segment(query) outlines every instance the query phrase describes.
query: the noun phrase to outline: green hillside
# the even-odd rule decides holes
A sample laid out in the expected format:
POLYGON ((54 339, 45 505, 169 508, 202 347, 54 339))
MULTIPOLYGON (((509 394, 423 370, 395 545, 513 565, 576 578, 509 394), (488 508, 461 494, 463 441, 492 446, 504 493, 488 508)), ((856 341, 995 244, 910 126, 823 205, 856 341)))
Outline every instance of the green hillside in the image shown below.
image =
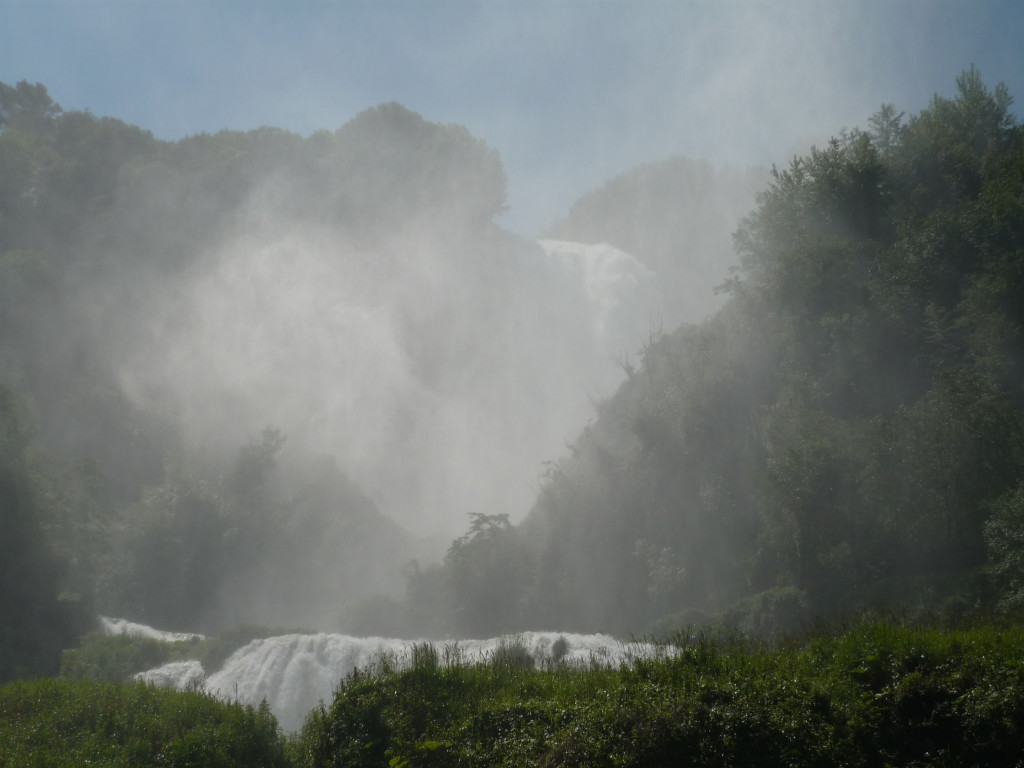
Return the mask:
POLYGON ((725 621, 756 632, 795 628, 808 619, 882 606, 957 614, 981 608, 1011 611, 1020 602, 1024 459, 1024 137, 1005 88, 989 89, 974 68, 961 75, 953 98, 936 96, 928 109, 910 118, 887 106, 869 119, 867 130, 849 130, 778 170, 735 236, 740 265, 722 287, 729 299, 709 321, 652 335, 621 389, 597 407, 597 418, 546 472, 533 510, 519 527, 483 515, 451 549, 443 568, 421 580, 417 600, 434 600, 464 634, 477 635, 523 627, 656 633, 690 623, 725 621))

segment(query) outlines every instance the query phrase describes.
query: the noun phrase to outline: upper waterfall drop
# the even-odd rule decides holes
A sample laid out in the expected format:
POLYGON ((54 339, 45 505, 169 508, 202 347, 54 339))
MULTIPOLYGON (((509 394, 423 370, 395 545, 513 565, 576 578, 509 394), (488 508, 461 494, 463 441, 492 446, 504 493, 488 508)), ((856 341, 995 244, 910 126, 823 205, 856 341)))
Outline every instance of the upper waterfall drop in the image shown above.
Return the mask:
POLYGON ((650 332, 653 321, 660 310, 655 273, 630 254, 606 243, 588 244, 559 240, 539 240, 538 244, 560 273, 560 281, 565 288, 581 290, 582 304, 580 311, 587 319, 593 335, 592 340, 598 354, 613 357, 637 349, 650 332))
POLYGON ((204 635, 197 633, 191 633, 175 632, 156 629, 150 626, 120 618, 113 618, 100 616, 100 624, 102 633, 109 636, 126 635, 132 637, 138 637, 159 640, 165 642, 183 642, 204 639, 204 635))

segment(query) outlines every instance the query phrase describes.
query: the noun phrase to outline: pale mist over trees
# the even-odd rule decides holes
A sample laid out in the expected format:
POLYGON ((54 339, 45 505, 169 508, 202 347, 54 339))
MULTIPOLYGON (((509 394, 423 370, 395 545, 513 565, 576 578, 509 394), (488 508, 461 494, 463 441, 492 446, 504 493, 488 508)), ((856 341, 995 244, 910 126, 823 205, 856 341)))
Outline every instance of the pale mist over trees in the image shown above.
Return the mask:
POLYGON ((936 97, 923 112, 909 117, 886 105, 860 129, 844 131, 826 145, 777 169, 735 237, 739 266, 725 286, 729 298, 710 319, 651 338, 620 390, 597 407, 598 417, 549 469, 530 515, 515 527, 499 516, 476 518, 467 534, 453 543, 442 566, 419 575, 409 602, 464 634, 492 634, 527 626, 660 634, 691 623, 724 622, 758 634, 795 629, 810 621, 876 608, 920 612, 955 620, 973 611, 1019 612, 1024 581, 1021 556, 1024 467, 1024 246, 1024 137, 1005 87, 988 88, 972 68, 959 77, 953 98, 936 97))
POLYGON ((668 330, 684 322, 700 322, 723 303, 721 296, 707 288, 723 283, 729 267, 737 262, 731 236, 740 219, 753 208, 756 193, 768 183, 768 171, 760 168, 737 169, 717 168, 707 162, 674 157, 628 170, 579 200, 565 217, 557 221, 546 233, 551 238, 588 243, 609 243, 635 256, 657 275, 660 322, 668 330))
MULTIPOLYGON (((0 90, 0 376, 6 388, 4 429, 12 548, 31 554, 5 561, 5 577, 22 584, 40 612, 53 600, 78 612, 59 642, 67 645, 93 610, 178 630, 210 630, 244 622, 327 629, 371 623, 386 615, 397 631, 427 631, 391 613, 418 572, 439 558, 471 517, 521 519, 532 503, 545 462, 554 459, 625 376, 623 366, 666 315, 656 278, 675 224, 661 212, 649 216, 658 247, 633 257, 628 243, 579 233, 578 242, 538 246, 495 225, 505 200, 505 176, 498 153, 460 126, 434 124, 395 103, 366 110, 336 131, 302 137, 273 127, 164 141, 119 120, 60 109, 42 85, 22 83, 0 90), (27 568, 40 577, 20 582, 27 568)), ((682 188, 705 182, 710 170, 670 161, 664 174, 682 188)), ((710 281, 694 263, 694 291, 707 297, 727 273, 727 260, 710 281)), ((25 614, 10 643, 28 641, 46 621, 25 614)), ((619 198, 644 200, 644 186, 609 190, 619 198)), ((718 255, 729 240, 730 225, 717 225, 718 255)))
POLYGON ((1024 228, 1024 140, 1004 87, 990 88, 972 68, 958 79, 956 93, 909 117, 889 107, 769 175, 673 158, 629 170, 583 198, 535 244, 494 224, 506 197, 499 154, 460 126, 435 124, 395 103, 368 109, 340 128, 304 137, 271 128, 162 141, 119 120, 60 110, 42 85, 0 85, 0 578, 0 678, 52 671, 57 648, 71 645, 98 611, 185 631, 247 623, 406 636, 480 636, 531 628, 654 634, 692 622, 722 621, 769 633, 820 615, 885 604, 955 615, 980 607, 1016 611, 1020 604, 1024 447, 1024 228))

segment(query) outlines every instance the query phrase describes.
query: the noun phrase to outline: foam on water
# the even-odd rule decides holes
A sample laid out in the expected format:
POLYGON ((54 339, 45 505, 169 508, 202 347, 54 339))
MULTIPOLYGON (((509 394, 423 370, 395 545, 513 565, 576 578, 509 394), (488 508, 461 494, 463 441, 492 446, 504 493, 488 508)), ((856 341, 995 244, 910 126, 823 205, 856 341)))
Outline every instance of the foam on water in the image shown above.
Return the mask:
POLYGON ((185 690, 203 687, 205 680, 205 673, 201 663, 196 660, 188 660, 168 663, 160 667, 137 674, 135 679, 162 687, 169 687, 181 690, 185 690))
MULTIPOLYGON (((337 685, 356 668, 372 668, 386 657, 393 666, 407 666, 411 661, 414 649, 426 641, 419 641, 326 634, 300 635, 295 634, 255 640, 235 652, 220 670, 205 678, 204 689, 219 698, 257 704, 265 698, 284 730, 297 730, 308 713, 322 701, 329 702, 337 685)), ((523 660, 527 654, 535 665, 555 664, 616 666, 666 653, 664 648, 648 643, 624 643, 609 636, 548 632, 528 632, 511 636, 482 640, 432 642, 442 663, 464 663, 485 662, 505 653, 523 660)), ((189 687, 203 671, 199 662, 177 662, 137 675, 138 679, 179 688, 189 687)))
POLYGON ((119 618, 112 618, 101 616, 100 621, 103 634, 111 636, 122 635, 160 640, 166 642, 179 642, 203 639, 203 635, 196 633, 187 633, 173 632, 155 629, 149 626, 119 618))

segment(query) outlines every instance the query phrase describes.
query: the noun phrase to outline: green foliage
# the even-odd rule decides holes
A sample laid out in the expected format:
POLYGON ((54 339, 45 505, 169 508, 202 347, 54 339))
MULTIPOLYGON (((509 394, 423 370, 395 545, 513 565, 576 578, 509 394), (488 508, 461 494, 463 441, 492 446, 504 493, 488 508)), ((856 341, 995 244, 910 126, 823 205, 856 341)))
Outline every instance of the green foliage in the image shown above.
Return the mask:
POLYGON ((454 614, 453 629, 464 636, 486 637, 498 635, 507 630, 516 622, 515 602, 522 591, 526 575, 526 564, 518 559, 517 539, 506 514, 490 515, 472 512, 469 530, 449 547, 444 563, 447 573, 446 593, 454 614))
MULTIPOLYGON (((477 515, 440 566, 409 567, 407 602, 359 612, 362 626, 482 635, 533 625, 627 633, 693 616, 773 631, 803 615, 825 614, 875 602, 1014 606, 1018 590, 1016 494, 1024 481, 1024 138, 1005 87, 988 88, 973 67, 958 78, 955 92, 909 118, 885 105, 865 130, 848 131, 775 172, 735 237, 739 267, 725 286, 725 306, 705 323, 650 336, 628 378, 561 460, 547 466, 534 509, 520 527, 499 516, 477 515)), ((408 541, 332 463, 283 464, 284 434, 270 427, 248 444, 222 444, 201 455, 188 447, 161 393, 128 391, 118 351, 161 305, 173 326, 178 295, 216 247, 232 237, 252 200, 266 201, 283 218, 336 235, 374 258, 358 264, 384 283, 416 266, 403 238, 428 221, 459 279, 485 286, 501 280, 514 245, 493 226, 506 185, 498 154, 457 126, 437 125, 393 103, 365 111, 339 130, 306 138, 274 129, 197 136, 170 144, 116 120, 60 110, 41 85, 0 86, 0 369, 13 390, 0 409, 3 616, 22 617, 1 630, 5 670, 53 668, 56 648, 73 646, 92 595, 103 610, 170 628, 202 629, 252 621, 329 626, 350 606, 335 602, 341 584, 397 582, 393 567, 365 553, 371 539, 404 556, 408 541), (43 626, 57 627, 51 646, 37 644, 43 626)), ((618 244, 664 273, 666 289, 708 260, 721 267, 718 241, 684 243, 688 224, 733 208, 729 189, 750 187, 746 177, 724 182, 708 167, 675 159, 626 174, 584 200, 551 234, 618 244)), ((445 308, 412 310, 395 322, 415 341, 424 327, 444 343, 409 345, 409 364, 437 392, 454 391, 464 363, 467 316, 445 308)), ((503 324, 479 332, 500 338, 503 324)))
POLYGON ((223 515, 222 502, 215 489, 200 476, 189 473, 169 476, 162 484, 144 489, 138 502, 130 510, 123 530, 126 537, 125 547, 130 557, 119 580, 118 612, 162 628, 185 631, 198 628, 200 621, 215 610, 217 594, 211 587, 219 582, 226 564, 223 552, 228 524, 223 515))
MULTIPOLYGON (((448 650, 425 644, 412 649, 413 664, 400 671, 383 659, 374 669, 353 672, 339 687, 332 702, 312 712, 298 738, 285 745, 268 711, 221 703, 202 695, 140 686, 44 680, 0 687, 0 754, 14 765, 43 763, 56 765, 161 763, 172 765, 435 766, 458 765, 486 766, 819 765, 1014 765, 1024 730, 1024 629, 1013 624, 980 622, 954 629, 941 629, 891 618, 785 637, 773 646, 732 630, 678 632, 663 655, 618 669, 560 664, 539 668, 521 662, 513 636, 489 663, 464 664, 448 650)), ((779 592, 770 599, 779 607, 791 597, 779 592)))
POLYGON ((796 634, 812 623, 813 617, 809 609, 808 595, 796 588, 789 586, 769 589, 734 603, 727 608, 722 617, 724 623, 754 637, 775 638, 796 634))
POLYGON ((286 437, 280 430, 265 426, 258 441, 247 443, 240 448, 228 481, 229 488, 243 499, 250 502, 259 497, 276 465, 276 457, 286 441, 286 437))
POLYGON ((257 708, 219 702, 201 693, 172 691, 138 684, 121 685, 83 681, 39 680, 0 686, 0 765, 74 767, 92 764, 108 766, 159 765, 202 768, 268 768, 288 766, 284 742, 274 718, 266 707, 257 708))
POLYGON ((677 636, 678 653, 639 662, 620 670, 565 668, 541 670, 520 666, 419 664, 406 671, 355 672, 339 689, 332 704, 313 712, 301 735, 302 752, 309 766, 456 765, 491 766, 555 765, 584 766, 997 765, 1015 765, 1024 728, 1024 636, 1019 628, 980 624, 969 629, 941 631, 894 622, 864 622, 835 635, 823 631, 772 649, 734 634, 691 634, 677 636))
POLYGON ((135 674, 152 669, 172 661, 198 660, 207 675, 216 673, 233 653, 253 640, 298 632, 294 629, 240 626, 223 631, 213 636, 180 641, 166 641, 124 634, 110 635, 91 633, 83 637, 78 647, 64 651, 61 660, 60 674, 65 679, 121 683, 129 681, 135 674))
MULTIPOLYGON (((668 617, 729 621, 770 634, 808 616, 827 616, 875 604, 924 611, 1015 604, 1019 587, 1015 494, 1024 480, 1024 209, 1024 137, 1005 87, 987 88, 973 67, 958 78, 954 97, 936 97, 927 110, 908 119, 887 105, 869 120, 870 131, 851 130, 778 169, 734 237, 740 264, 724 288, 730 299, 712 319, 650 338, 622 388, 598 408, 597 418, 545 475, 535 506, 519 530, 509 530, 501 563, 531 563, 526 576, 497 563, 482 574, 450 559, 441 577, 473 572, 473 583, 518 584, 517 591, 500 596, 519 624, 626 633, 667 626, 668 617)), ((600 195, 579 209, 600 211, 600 195)), ((611 214, 599 221, 614 230, 611 214)))
POLYGON ((328 204, 362 233, 378 233, 383 229, 401 228, 429 221, 435 225, 439 222, 456 229, 488 222, 502 210, 505 202, 505 178, 498 153, 472 137, 465 127, 430 123, 397 103, 388 103, 362 112, 337 132, 327 156, 328 204))
MULTIPOLYGON (((134 674, 157 667, 175 658, 181 658, 181 654, 176 654, 173 645, 185 645, 191 650, 196 643, 173 644, 150 638, 134 637, 124 634, 110 636, 91 632, 83 638, 78 648, 66 650, 62 655, 60 676, 70 680, 89 680, 101 682, 124 683, 129 681, 134 674)), ((192 658, 186 649, 185 658, 192 658)))
POLYGON ((31 84, 26 81, 22 81, 13 87, 0 82, 0 131, 37 129, 43 122, 60 114, 62 110, 50 97, 45 86, 39 83, 31 84))
POLYGON ((999 606, 1018 614, 1024 607, 1024 488, 1019 487, 995 502, 992 515, 985 524, 984 533, 989 552, 990 568, 993 579, 1001 596, 999 606))
POLYGON ((88 604, 68 590, 64 574, 43 536, 37 515, 35 492, 23 453, 26 441, 14 393, 0 380, 0 681, 56 673, 61 649, 72 644, 89 627, 88 604))
MULTIPOLYGON (((167 333, 183 323, 183 299, 257 204, 303 231, 330 233, 330 240, 352 245, 383 284, 416 266, 404 242, 426 222, 462 276, 482 280, 481 243, 495 241, 492 219, 502 208, 506 182, 498 154, 459 126, 439 125, 393 103, 366 111, 338 130, 304 137, 274 128, 204 134, 169 143, 117 120, 59 108, 40 84, 0 85, 0 373, 15 390, 35 429, 24 447, 33 493, 31 515, 68 573, 69 596, 95 601, 102 612, 183 630, 209 630, 251 621, 332 626, 373 584, 394 592, 402 583, 396 567, 412 548, 407 534, 382 516, 338 467, 292 460, 285 472, 276 468, 284 435, 271 427, 248 443, 217 435, 201 454, 178 420, 182 407, 160 382, 141 383, 124 374, 130 357, 165 356, 167 333), (372 555, 375 547, 394 552, 394 563, 372 555)), ((445 346, 410 343, 410 353, 434 385, 461 346, 439 327, 445 346)), ((437 317, 403 316, 415 341, 426 324, 468 327, 445 309, 437 317)))

